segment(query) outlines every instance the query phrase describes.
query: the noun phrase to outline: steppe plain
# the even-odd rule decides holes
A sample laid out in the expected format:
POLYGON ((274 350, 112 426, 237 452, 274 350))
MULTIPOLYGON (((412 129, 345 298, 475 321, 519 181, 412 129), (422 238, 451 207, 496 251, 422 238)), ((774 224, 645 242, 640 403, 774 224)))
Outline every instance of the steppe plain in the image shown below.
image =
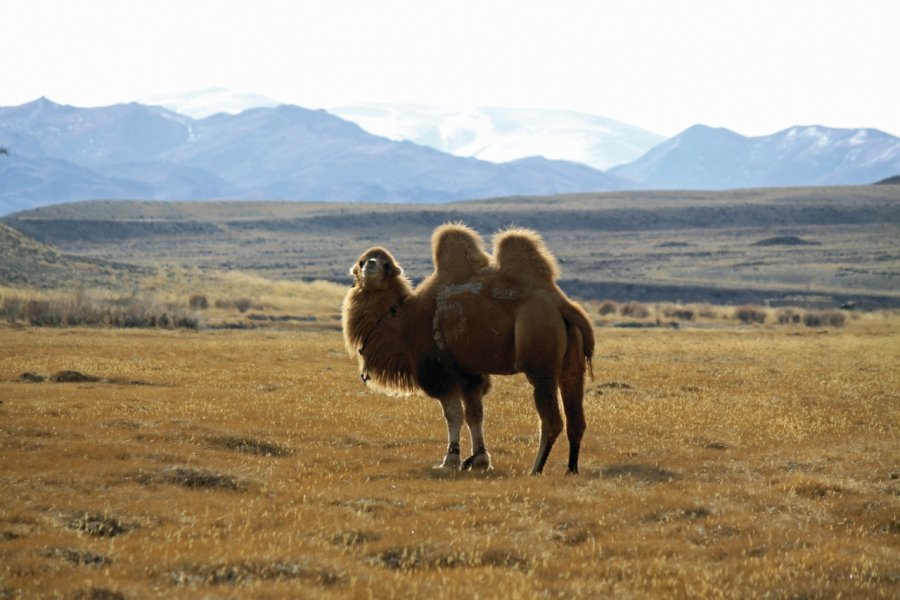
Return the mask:
POLYGON ((53 247, 9 233, 1 298, 7 318, 15 305, 85 311, 95 304, 142 301, 154 310, 191 310, 191 328, 36 326, 21 317, 0 327, 0 597, 125 598, 162 597, 437 597, 532 598, 609 597, 892 598, 900 594, 900 317, 897 313, 898 195, 875 187, 706 193, 529 199, 415 208, 355 205, 89 203, 59 206, 4 221, 53 247), (388 398, 363 386, 339 333, 339 306, 351 261, 369 244, 388 245, 415 279, 428 272, 431 224, 463 219, 486 234, 512 223, 538 228, 561 261, 566 285, 588 305, 599 339, 586 398, 588 426, 580 476, 564 477, 566 444, 560 440, 542 478, 527 475, 537 445, 538 423, 527 384, 520 376, 497 378, 485 405, 487 438, 496 468, 485 473, 435 470, 445 446, 445 430, 438 403, 423 397, 388 398), (812 327, 780 317, 793 298, 798 314, 853 301, 840 323, 812 327), (766 321, 749 324, 735 318, 734 302, 758 299, 766 321), (602 310, 605 298, 644 300, 647 316, 602 310), (688 308, 696 316, 673 325, 671 307, 688 308))

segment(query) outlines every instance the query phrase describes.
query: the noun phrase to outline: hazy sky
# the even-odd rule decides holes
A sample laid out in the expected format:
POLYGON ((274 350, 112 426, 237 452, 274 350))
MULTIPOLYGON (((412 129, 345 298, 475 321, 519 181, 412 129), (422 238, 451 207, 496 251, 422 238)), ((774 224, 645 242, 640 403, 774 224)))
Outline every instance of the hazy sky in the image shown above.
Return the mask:
POLYGON ((878 128, 900 136, 900 0, 659 0, 575 1, 283 0, 1 0, 0 11, 0 106, 18 105, 44 95, 57 102, 82 106, 106 105, 171 92, 221 86, 311 108, 324 108, 371 102, 421 103, 450 108, 492 106, 572 109, 610 117, 670 136, 696 123, 727 127, 746 135, 769 134, 794 124, 878 128))

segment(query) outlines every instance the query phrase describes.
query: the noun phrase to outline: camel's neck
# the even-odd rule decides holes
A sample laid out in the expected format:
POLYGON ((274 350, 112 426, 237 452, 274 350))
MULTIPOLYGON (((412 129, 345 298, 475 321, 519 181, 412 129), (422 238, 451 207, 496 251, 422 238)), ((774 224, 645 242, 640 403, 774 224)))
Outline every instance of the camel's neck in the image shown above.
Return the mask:
POLYGON ((415 390, 415 378, 410 362, 408 332, 409 317, 412 309, 411 291, 406 281, 399 281, 397 285, 381 290, 353 289, 348 295, 344 310, 345 336, 348 351, 357 356, 362 377, 383 388, 393 391, 407 392, 415 390))

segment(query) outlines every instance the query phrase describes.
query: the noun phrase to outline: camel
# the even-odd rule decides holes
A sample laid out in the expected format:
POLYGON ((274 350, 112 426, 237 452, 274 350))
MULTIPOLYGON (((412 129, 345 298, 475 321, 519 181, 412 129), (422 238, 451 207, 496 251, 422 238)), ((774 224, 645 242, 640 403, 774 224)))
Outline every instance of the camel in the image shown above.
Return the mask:
POLYGON ((342 317, 345 344, 350 355, 358 360, 361 379, 390 394, 407 394, 419 391, 439 400, 447 423, 448 447, 439 468, 490 469, 493 463, 485 445, 483 425, 483 398, 490 388, 490 376, 524 373, 533 388, 534 401, 541 422, 539 446, 531 473, 541 474, 563 425, 556 389, 561 392, 569 444, 568 474, 577 474, 581 442, 586 426, 583 408, 584 378, 590 371, 595 337, 587 313, 557 287, 558 265, 538 234, 526 229, 510 229, 493 236, 493 256, 485 251, 479 234, 462 224, 449 224, 437 228, 431 240, 435 272, 414 289, 393 255, 383 247, 373 247, 364 252, 350 271, 354 281, 343 302, 342 317), (473 453, 462 462, 459 435, 464 421, 469 429, 473 453))

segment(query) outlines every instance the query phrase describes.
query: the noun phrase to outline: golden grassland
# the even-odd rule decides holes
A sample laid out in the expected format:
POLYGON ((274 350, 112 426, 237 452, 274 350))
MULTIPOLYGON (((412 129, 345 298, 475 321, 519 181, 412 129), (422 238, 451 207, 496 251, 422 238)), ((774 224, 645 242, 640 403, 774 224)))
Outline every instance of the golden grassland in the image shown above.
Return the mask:
POLYGON ((167 326, 173 327, 182 326, 224 328, 257 327, 274 321, 282 328, 296 325, 306 329, 338 329, 340 325, 340 304, 347 287, 330 282, 271 280, 241 271, 213 271, 201 273, 195 269, 171 268, 158 270, 152 275, 141 278, 134 286, 76 287, 42 289, 0 285, 0 318, 11 322, 41 325, 121 325, 126 321, 130 327, 159 327, 159 316, 168 315, 167 326), (194 299, 202 299, 204 308, 198 308, 194 299))
POLYGON ((900 591, 900 323, 896 315, 871 314, 852 319, 841 329, 765 325, 638 329, 601 328, 586 403, 588 424, 580 476, 564 477, 567 443, 561 438, 542 478, 527 475, 537 444, 538 420, 522 377, 497 378, 486 403, 486 434, 496 469, 485 473, 455 473, 431 468, 444 454, 445 428, 438 403, 423 397, 391 398, 363 387, 336 331, 258 330, 240 331, 0 327, 0 597, 190 598, 199 597, 740 597, 744 598, 897 597, 900 591), (73 369, 98 379, 79 383, 22 381, 23 372, 46 376, 73 369))

